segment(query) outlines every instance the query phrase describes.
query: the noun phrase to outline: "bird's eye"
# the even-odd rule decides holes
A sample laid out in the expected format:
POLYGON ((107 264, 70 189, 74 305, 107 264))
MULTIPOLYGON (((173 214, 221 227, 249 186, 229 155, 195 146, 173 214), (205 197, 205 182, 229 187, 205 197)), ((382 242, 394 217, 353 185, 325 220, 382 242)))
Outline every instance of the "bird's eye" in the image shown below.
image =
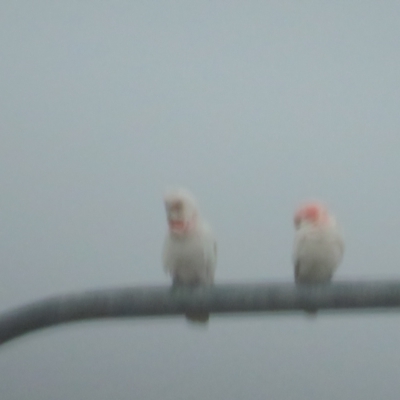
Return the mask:
POLYGON ((179 212, 180 210, 181 212, 183 205, 182 207, 182 202, 178 201, 177 201, 173 203, 172 202, 171 209, 171 210, 179 212))

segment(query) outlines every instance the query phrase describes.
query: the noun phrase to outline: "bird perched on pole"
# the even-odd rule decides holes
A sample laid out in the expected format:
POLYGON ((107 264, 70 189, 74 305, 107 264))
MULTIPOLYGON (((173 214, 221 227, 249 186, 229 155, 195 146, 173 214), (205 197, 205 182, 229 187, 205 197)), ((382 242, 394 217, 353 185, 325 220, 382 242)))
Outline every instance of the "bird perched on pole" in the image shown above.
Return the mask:
MULTIPOLYGON (((195 199, 187 190, 181 189, 177 189, 168 192, 164 197, 168 226, 168 231, 165 239, 163 251, 163 262, 165 271, 172 276, 173 283, 173 287, 186 286, 193 287, 201 285, 213 285, 217 258, 217 244, 211 229, 205 220, 200 217, 195 199)), ((185 315, 190 321, 204 323, 208 322, 209 314, 197 314, 189 313, 185 315)))
MULTIPOLYGON (((320 284, 330 282, 343 257, 344 245, 342 237, 335 219, 329 212, 325 206, 317 202, 311 202, 303 205, 297 210, 294 216, 294 223, 296 231, 295 236, 293 257, 294 265, 294 274, 296 284, 320 284)), ((317 310, 307 310, 313 314, 317 310)))

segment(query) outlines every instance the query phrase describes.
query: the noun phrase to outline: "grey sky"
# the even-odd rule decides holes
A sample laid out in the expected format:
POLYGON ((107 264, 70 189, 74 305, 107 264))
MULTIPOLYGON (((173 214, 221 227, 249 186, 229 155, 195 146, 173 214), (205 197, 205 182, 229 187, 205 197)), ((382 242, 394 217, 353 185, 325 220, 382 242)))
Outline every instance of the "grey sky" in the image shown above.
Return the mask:
MULTIPOLYGON (((239 2, 142 2, 20 1, 0 4, 0 188, 0 249, 1 259, 0 310, 57 293, 113 286, 170 283, 162 270, 160 255, 165 228, 162 194, 170 184, 190 187, 218 236, 219 256, 216 279, 220 282, 247 282, 294 279, 291 262, 292 212, 299 202, 311 198, 323 199, 339 217, 346 239, 346 256, 337 274, 338 280, 399 277, 400 191, 397 187, 399 174, 400 122, 400 3, 367 1, 239 2)), ((0 349, 0 394, 2 400, 139 399, 283 399, 310 400, 399 399, 400 319, 396 314, 350 314, 321 315, 314 321, 301 315, 226 317, 212 317, 207 330, 192 328, 183 318, 102 322, 70 325, 30 335, 0 349)))

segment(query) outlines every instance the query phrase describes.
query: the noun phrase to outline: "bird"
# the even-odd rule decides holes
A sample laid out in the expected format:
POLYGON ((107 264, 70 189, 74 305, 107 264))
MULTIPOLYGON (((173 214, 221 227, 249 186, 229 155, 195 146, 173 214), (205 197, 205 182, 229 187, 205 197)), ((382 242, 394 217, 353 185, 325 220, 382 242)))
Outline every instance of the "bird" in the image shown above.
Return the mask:
MULTIPOLYGON (((182 188, 170 190, 164 195, 164 203, 166 212, 168 227, 164 242, 162 258, 165 272, 172 277, 172 288, 187 287, 209 286, 213 284, 214 280, 217 260, 217 243, 211 228, 207 222, 200 215, 195 197, 187 190, 182 188)), ((187 313, 186 317, 190 322, 207 324, 209 318, 209 313, 187 313)))
MULTIPOLYGON (((293 257, 295 283, 299 285, 310 284, 320 284, 329 283, 343 258, 344 248, 344 242, 339 228, 335 218, 328 210, 326 206, 319 202, 308 202, 298 208, 294 215, 295 235, 293 257)), ((310 314, 315 314, 317 310, 307 310, 310 314)))

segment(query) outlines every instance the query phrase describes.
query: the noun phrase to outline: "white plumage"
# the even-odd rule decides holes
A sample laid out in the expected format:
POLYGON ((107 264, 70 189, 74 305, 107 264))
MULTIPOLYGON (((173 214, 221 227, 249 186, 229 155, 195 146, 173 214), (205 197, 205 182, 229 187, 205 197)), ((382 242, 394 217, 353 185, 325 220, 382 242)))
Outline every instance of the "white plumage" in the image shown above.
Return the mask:
MULTIPOLYGON (((192 195, 184 189, 178 189, 168 193, 164 198, 169 228, 165 239, 163 253, 163 262, 165 271, 171 275, 174 287, 182 285, 188 286, 209 285, 213 284, 216 266, 217 256, 217 248, 216 241, 210 227, 199 215, 196 202, 192 195)), ((205 322, 210 318, 208 314, 194 315, 187 315, 188 319, 198 322, 205 322)))
POLYGON ((315 283, 325 283, 331 280, 342 259, 344 250, 344 246, 342 237, 334 217, 330 215, 325 207, 318 203, 312 203, 304 205, 295 213, 295 222, 296 230, 293 256, 295 271, 295 281, 300 284, 315 283))

